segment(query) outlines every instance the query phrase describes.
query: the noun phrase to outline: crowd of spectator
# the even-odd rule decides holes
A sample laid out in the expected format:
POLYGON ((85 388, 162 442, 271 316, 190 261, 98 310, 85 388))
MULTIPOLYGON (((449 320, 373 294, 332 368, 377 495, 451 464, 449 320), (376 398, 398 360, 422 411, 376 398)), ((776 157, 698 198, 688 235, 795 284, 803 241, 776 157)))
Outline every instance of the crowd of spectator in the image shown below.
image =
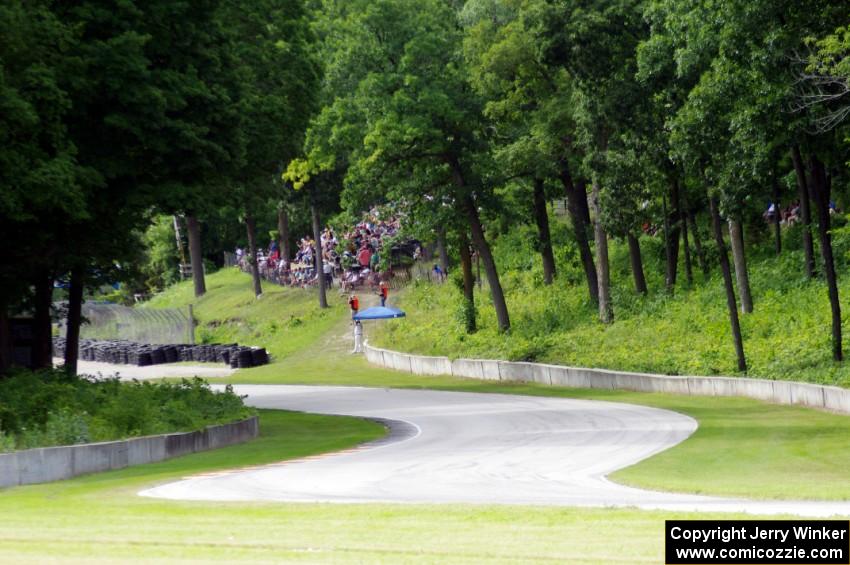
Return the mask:
MULTIPOLYGON (((792 225, 801 220, 800 200, 796 200, 791 202, 784 208, 771 202, 766 210, 763 214, 764 219, 771 224, 774 221, 778 212, 781 225, 792 225)), ((838 209, 834 201, 830 201, 829 206, 829 212, 832 216, 837 213, 838 209)))
MULTIPOLYGON (((319 236, 322 259, 322 273, 328 289, 337 286, 342 293, 365 286, 378 290, 380 282, 389 280, 392 276, 391 261, 392 245, 401 228, 400 219, 374 207, 364 219, 340 237, 330 226, 326 227, 319 236)), ((283 257, 277 241, 272 240, 266 250, 258 250, 257 261, 261 277, 286 286, 306 288, 319 284, 315 240, 310 236, 304 236, 299 242, 292 258, 283 257)), ((240 268, 245 271, 249 270, 248 254, 242 248, 236 248, 236 260, 240 268)), ((421 249, 417 246, 411 255, 421 254, 421 249)))
POLYGON ((777 212, 779 215, 780 223, 784 225, 792 225, 800 220, 800 204, 798 199, 797 201, 790 202, 784 209, 772 202, 769 205, 763 216, 767 222, 772 223, 775 221, 777 212))

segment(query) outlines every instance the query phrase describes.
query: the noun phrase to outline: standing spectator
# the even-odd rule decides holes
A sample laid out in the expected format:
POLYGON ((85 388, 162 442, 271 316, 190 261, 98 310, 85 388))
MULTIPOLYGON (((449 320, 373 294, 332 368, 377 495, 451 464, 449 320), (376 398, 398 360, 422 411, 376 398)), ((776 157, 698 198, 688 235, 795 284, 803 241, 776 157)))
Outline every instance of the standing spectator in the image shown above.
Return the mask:
POLYGON ((372 253, 368 245, 364 243, 361 248, 359 252, 357 257, 359 263, 363 269, 369 269, 372 253))
POLYGON ((325 261, 323 263, 323 272, 325 279, 327 288, 332 288, 333 280, 333 265, 327 257, 325 257, 325 261))
POLYGON ((358 313, 359 309, 359 300, 356 294, 352 293, 349 298, 349 304, 352 315, 352 318, 358 313))
POLYGON ((363 330, 361 322, 359 321, 355 321, 354 330, 354 348, 352 353, 362 353, 362 340, 363 330))
POLYGON ((769 223, 773 222, 775 217, 778 212, 777 204, 770 202, 768 208, 763 214, 764 219, 769 223))
POLYGON ((388 297, 388 292, 389 290, 386 281, 381 280, 379 284, 379 292, 381 300, 381 306, 383 307, 386 305, 386 301, 388 297))
POLYGON ((436 278, 436 281, 441 283, 444 281, 445 273, 444 274, 441 268, 438 264, 435 264, 433 269, 432 272, 433 273, 435 278, 436 278))

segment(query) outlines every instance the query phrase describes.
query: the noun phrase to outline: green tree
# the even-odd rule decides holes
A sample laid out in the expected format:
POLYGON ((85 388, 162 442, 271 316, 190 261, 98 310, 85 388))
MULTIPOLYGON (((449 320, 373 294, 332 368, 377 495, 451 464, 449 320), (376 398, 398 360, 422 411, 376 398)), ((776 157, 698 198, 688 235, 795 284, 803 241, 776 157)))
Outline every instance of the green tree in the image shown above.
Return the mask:
POLYGON ((176 242, 176 235, 174 229, 174 220, 172 216, 160 215, 155 218, 145 232, 142 243, 146 255, 144 264, 142 269, 145 277, 145 283, 148 290, 152 292, 157 292, 180 280, 180 258, 176 242))
POLYGON ((486 142, 481 100, 471 91, 465 80, 466 72, 460 53, 461 37, 457 25, 457 14, 441 2, 422 2, 395 24, 406 36, 397 55, 397 64, 377 80, 366 79, 361 85, 361 105, 367 113, 368 130, 364 138, 364 149, 349 175, 353 186, 360 181, 379 182, 403 198, 410 199, 433 190, 437 200, 449 200, 468 226, 472 242, 484 265, 500 330, 507 331, 510 327, 510 320, 496 266, 485 233, 480 211, 486 210, 492 199, 491 162, 486 142), (412 181, 396 182, 409 176, 412 181))
POLYGON ((610 296, 610 281, 606 233, 603 224, 603 211, 601 207, 601 178, 604 172, 606 153, 611 142, 630 120, 631 109, 637 104, 635 82, 637 44, 649 32, 638 6, 628 0, 552 0, 538 7, 533 15, 537 40, 543 44, 545 59, 552 65, 565 69, 574 81, 574 97, 579 135, 579 141, 585 150, 584 166, 591 176, 593 191, 591 200, 594 211, 594 235, 597 259, 596 263, 598 278, 600 320, 605 323, 613 322, 613 308, 610 296))
POLYGON ((320 67, 312 50, 313 38, 307 13, 301 0, 225 0, 218 15, 228 30, 240 86, 238 106, 242 136, 246 143, 246 155, 232 175, 229 196, 235 200, 242 212, 247 230, 249 261, 251 265, 255 296, 261 296, 262 290, 257 260, 256 216, 272 209, 282 189, 279 176, 282 166, 299 154, 308 120, 315 109, 320 67))
MULTIPOLYGON (((8 296, 31 297, 38 327, 37 364, 50 364, 50 304, 54 277, 70 272, 71 286, 68 324, 72 345, 79 323, 79 309, 85 284, 95 272, 116 277, 138 252, 138 235, 151 210, 187 210, 215 200, 217 182, 241 160, 244 144, 238 128, 238 113, 234 100, 237 84, 224 31, 214 18, 218 2, 201 0, 179 3, 152 0, 108 6, 98 2, 4 4, 2 17, 15 32, 4 36, 3 55, 4 116, 17 140, 31 139, 38 152, 11 143, 18 156, 11 154, 3 192, 9 222, 2 222, 17 250, 32 258, 16 262, 16 278, 30 283, 8 296)), ((75 367, 74 347, 70 347, 67 360, 70 371, 75 367)))
POLYGON ((531 201, 536 203, 533 208, 545 273, 554 273, 554 259, 549 257, 547 242, 550 238, 543 204, 545 180, 552 178, 560 182, 567 202, 574 235, 584 269, 591 301, 598 300, 597 273, 588 239, 589 212, 584 178, 577 174, 582 155, 576 143, 572 81, 565 70, 546 61, 542 44, 533 34, 534 16, 541 2, 481 0, 467 3, 461 13, 461 21, 465 25, 464 52, 470 71, 470 83, 485 100, 484 114, 492 123, 494 160, 506 178, 525 177, 532 188, 531 201))
MULTIPOLYGON (((216 19, 217 1, 201 0, 182 3, 155 1, 126 2, 112 10, 96 1, 57 5, 56 9, 63 20, 72 24, 78 35, 65 76, 74 103, 68 118, 69 132, 78 150, 78 160, 96 175, 96 182, 88 195, 89 208, 94 212, 90 225, 73 227, 68 231, 83 238, 72 243, 81 260, 71 267, 84 271, 77 279, 85 283, 85 258, 97 258, 95 267, 99 270, 117 263, 119 254, 138 248, 136 241, 127 235, 136 233, 153 208, 168 213, 187 211, 189 238, 197 293, 203 293, 203 265, 196 211, 222 199, 223 179, 241 163, 245 144, 238 128, 238 79, 224 28, 216 19)), ((69 305, 69 332, 76 324, 77 300, 69 305)))
POLYGON ((62 241, 55 238, 54 226, 56 222, 81 221, 89 216, 84 196, 91 177, 79 163, 77 149, 70 138, 66 121, 74 102, 62 83, 68 59, 65 53, 74 40, 73 29, 51 11, 51 3, 9 1, 0 6, 0 25, 5 30, 0 39, 0 240, 4 241, 0 249, 0 375, 11 364, 7 315, 11 309, 27 308, 34 313, 36 321, 34 360, 36 366, 49 366, 51 362, 51 340, 50 311, 54 273, 61 256, 62 241))
POLYGON ((328 25, 336 32, 328 36, 326 47, 328 60, 327 82, 335 87, 307 136, 306 159, 289 167, 295 178, 307 179, 321 171, 346 170, 343 204, 353 210, 383 199, 401 202, 417 210, 438 209, 441 213, 428 219, 427 214, 417 213, 412 217, 438 228, 433 219, 452 217, 445 227, 468 231, 485 267, 500 330, 509 330, 510 321, 496 266, 485 233, 481 213, 494 203, 491 165, 481 101, 468 86, 461 51, 461 35, 455 11, 441 2, 429 1, 412 5, 396 0, 366 3, 326 4, 328 25))
MULTIPOLYGON (((798 54, 805 49, 805 37, 824 35, 827 22, 844 21, 849 17, 847 3, 822 0, 804 2, 774 1, 703 3, 686 3, 669 0, 650 1, 645 11, 652 35, 639 47, 640 79, 655 88, 657 97, 669 106, 670 154, 691 177, 692 185, 701 184, 716 202, 712 213, 727 215, 743 312, 752 310, 742 233, 746 218, 759 215, 761 203, 769 198, 776 202, 779 194, 777 179, 789 150, 797 179, 802 212, 806 275, 812 276, 814 269, 812 238, 809 229, 809 191, 827 207, 830 198, 816 195, 817 190, 829 191, 827 181, 816 183, 819 161, 836 162, 834 148, 828 140, 811 138, 818 115, 802 106, 796 92, 800 84, 798 54)), ((834 358, 840 359, 840 314, 828 232, 821 232, 821 248, 833 314, 834 358)), ((745 366, 739 334, 735 336, 740 366, 745 366)), ((817 222, 819 230, 828 229, 828 212, 824 221, 817 222)), ((726 299, 734 309, 734 294, 726 299)), ((781 250, 781 240, 777 236, 777 250, 781 250)), ((722 247, 722 231, 717 243, 722 247)), ((726 293, 735 292, 729 284, 726 293)))

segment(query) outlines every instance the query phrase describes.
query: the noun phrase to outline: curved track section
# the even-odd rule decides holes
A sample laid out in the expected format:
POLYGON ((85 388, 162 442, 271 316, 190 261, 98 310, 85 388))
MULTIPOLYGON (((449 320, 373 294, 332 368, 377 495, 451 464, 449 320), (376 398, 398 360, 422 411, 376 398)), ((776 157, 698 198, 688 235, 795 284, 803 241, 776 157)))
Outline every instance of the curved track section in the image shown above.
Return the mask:
POLYGON ((695 420, 682 414, 638 405, 556 398, 437 391, 339 387, 244 385, 235 388, 252 406, 380 419, 388 423, 392 433, 386 439, 351 450, 255 468, 196 476, 143 491, 143 496, 185 500, 338 502, 453 503, 637 507, 651 509, 730 511, 823 515, 850 513, 850 504, 758 502, 646 491, 611 483, 604 476, 680 443, 698 428, 695 420))

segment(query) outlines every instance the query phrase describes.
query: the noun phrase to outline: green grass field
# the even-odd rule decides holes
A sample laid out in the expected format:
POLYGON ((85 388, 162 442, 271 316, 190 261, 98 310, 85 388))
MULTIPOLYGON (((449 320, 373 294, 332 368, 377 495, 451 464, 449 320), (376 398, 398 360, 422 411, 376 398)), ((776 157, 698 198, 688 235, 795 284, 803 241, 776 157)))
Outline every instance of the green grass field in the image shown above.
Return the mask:
MULTIPOLYGON (((262 437, 256 442, 165 462, 61 482, 0 491, 4 525, 0 530, 0 562, 211 562, 400 563, 661 563, 665 518, 734 518, 730 515, 683 514, 632 510, 440 505, 370 505, 219 503, 161 501, 136 497, 136 492, 149 485, 204 471, 255 464, 343 448, 381 434, 380 426, 353 419, 262 411, 262 437)), ((850 499, 850 418, 801 408, 772 405, 744 399, 708 398, 493 383, 438 377, 421 377, 368 366, 360 356, 350 356, 349 323, 342 304, 322 315, 311 314, 313 293, 272 288, 260 301, 253 301, 248 276, 227 272, 208 277, 209 294, 197 303, 196 312, 213 340, 254 336, 277 355, 271 365, 239 372, 227 380, 237 383, 297 383, 436 388, 448 390, 557 396, 647 404, 691 415, 699 421, 700 428, 688 441, 612 476, 617 481, 647 488, 768 498, 850 499), (298 333, 277 321, 301 317, 298 333)), ((181 305, 190 300, 188 285, 179 285, 155 302, 160 305, 181 305)), ((413 315, 405 321, 413 327, 424 322, 413 315)))

